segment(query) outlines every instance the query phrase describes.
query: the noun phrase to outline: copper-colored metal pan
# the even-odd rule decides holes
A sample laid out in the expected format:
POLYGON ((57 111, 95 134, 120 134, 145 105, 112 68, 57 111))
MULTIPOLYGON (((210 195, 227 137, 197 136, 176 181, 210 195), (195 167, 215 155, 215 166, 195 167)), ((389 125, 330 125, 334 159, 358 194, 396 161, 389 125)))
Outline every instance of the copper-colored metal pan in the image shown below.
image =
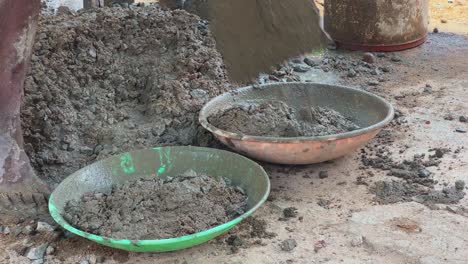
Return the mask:
POLYGON ((334 159, 343 156, 364 145, 381 131, 394 117, 394 110, 390 103, 380 97, 365 91, 347 87, 313 83, 275 83, 252 87, 246 87, 218 96, 205 105, 200 113, 199 120, 202 126, 214 134, 221 142, 240 153, 258 160, 282 164, 312 164, 334 159), (244 135, 222 130, 213 126, 208 122, 208 117, 241 102, 263 101, 268 100, 281 100, 293 108, 300 108, 308 105, 315 106, 329 107, 353 119, 362 129, 339 134, 313 137, 268 137, 244 135))

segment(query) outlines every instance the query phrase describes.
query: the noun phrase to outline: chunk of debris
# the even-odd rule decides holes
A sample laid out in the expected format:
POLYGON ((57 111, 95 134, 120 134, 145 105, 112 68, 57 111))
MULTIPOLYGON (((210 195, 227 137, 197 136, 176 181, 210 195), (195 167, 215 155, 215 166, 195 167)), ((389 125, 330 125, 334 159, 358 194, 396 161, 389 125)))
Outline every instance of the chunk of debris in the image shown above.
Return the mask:
POLYGON ((357 76, 357 74, 355 70, 353 69, 349 69, 348 72, 347 76, 352 78, 357 76))
POLYGON ((461 180, 457 180, 455 183, 455 188, 460 191, 464 189, 465 187, 465 181, 461 180))
POLYGON ((293 218, 297 216, 298 214, 298 209, 294 207, 288 207, 283 210, 283 216, 286 218, 293 218))
POLYGON ((394 55, 396 56, 392 56, 391 59, 391 61, 396 62, 400 62, 402 59, 398 56, 394 55))
POLYGON ((31 260, 43 259, 45 253, 48 245, 49 244, 45 243, 37 247, 34 247, 29 250, 26 256, 28 258, 31 260))
POLYGON ((45 222, 39 221, 37 224, 36 231, 39 232, 52 232, 56 229, 53 226, 45 222))
POLYGON ((328 178, 328 171, 320 171, 319 174, 319 178, 322 179, 328 178))
POLYGON ((376 58, 375 57, 372 53, 368 52, 367 52, 363 54, 363 58, 362 59, 363 61, 371 64, 375 62, 376 58))
POLYGON ((49 245, 46 249, 46 255, 53 255, 55 251, 55 248, 49 245))
POLYGON ((359 236, 355 236, 351 241, 351 246, 356 247, 361 246, 364 242, 364 237, 361 235, 357 235, 359 236))
POLYGON ((296 246, 297 248, 297 243, 295 239, 287 239, 283 241, 282 241, 280 245, 281 249, 284 251, 288 252, 292 251, 296 246))

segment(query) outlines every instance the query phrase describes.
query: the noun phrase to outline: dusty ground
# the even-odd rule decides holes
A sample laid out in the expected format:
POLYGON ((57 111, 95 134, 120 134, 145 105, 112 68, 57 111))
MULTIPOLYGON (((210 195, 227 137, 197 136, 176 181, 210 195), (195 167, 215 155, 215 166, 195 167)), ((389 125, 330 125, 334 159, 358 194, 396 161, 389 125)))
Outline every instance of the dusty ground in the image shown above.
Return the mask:
MULTIPOLYGON (((287 167, 264 164, 271 178, 272 190, 270 199, 255 215, 256 219, 266 220, 268 232, 276 232, 276 236, 264 235, 234 237, 261 224, 246 223, 231 233, 204 245, 178 252, 161 254, 137 254, 108 249, 76 237, 62 236, 58 239, 42 233, 33 236, 19 235, 0 236, 0 248, 0 263, 29 263, 26 257, 16 254, 27 246, 36 246, 47 241, 56 249, 53 255, 45 257, 46 263, 78 263, 87 259, 92 263, 100 256, 104 256, 105 263, 465 263, 468 256, 468 201, 466 197, 456 204, 427 206, 414 202, 380 205, 374 201, 374 195, 370 193, 370 188, 375 181, 397 179, 387 175, 387 171, 362 165, 360 150, 332 162, 308 166, 287 167), (286 218, 283 210, 291 207, 297 208, 297 216, 288 209, 286 218), (295 239, 297 248, 291 240, 281 243, 288 239, 295 239)), ((460 180, 468 181, 468 149, 462 147, 468 145, 468 134, 454 131, 468 130, 468 123, 459 122, 459 116, 468 116, 468 40, 466 27, 446 28, 440 25, 438 34, 430 34, 428 41, 421 47, 376 58, 376 62, 369 67, 357 64, 351 68, 356 72, 355 77, 348 77, 350 69, 340 69, 340 62, 359 62, 363 55, 359 52, 331 51, 316 60, 318 65, 305 73, 294 74, 289 78, 344 84, 372 91, 390 100, 403 116, 385 130, 388 136, 383 136, 386 140, 377 139, 365 148, 370 151, 380 145, 386 145, 392 158, 399 161, 412 158, 414 154, 428 154, 430 148, 450 148, 451 152, 444 155, 439 166, 427 168, 438 182, 435 187, 439 190, 460 180)), ((446 1, 430 1, 434 4, 446 5, 446 1)), ((467 1, 453 1, 462 4, 467 1)), ((442 13, 448 16, 452 13, 442 13)))

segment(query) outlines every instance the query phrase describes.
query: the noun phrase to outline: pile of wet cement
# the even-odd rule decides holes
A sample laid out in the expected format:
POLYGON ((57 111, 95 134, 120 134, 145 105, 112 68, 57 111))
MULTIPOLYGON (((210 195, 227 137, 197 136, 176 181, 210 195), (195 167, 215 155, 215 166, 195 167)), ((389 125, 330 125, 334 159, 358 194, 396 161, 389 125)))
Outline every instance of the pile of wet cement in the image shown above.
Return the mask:
POLYGON ((218 181, 211 177, 190 172, 182 175, 163 180, 158 178, 150 179, 142 179, 127 182, 123 185, 115 188, 108 194, 102 193, 91 193, 84 196, 80 200, 66 203, 64 218, 72 225, 87 232, 114 238, 138 240, 136 239, 158 239, 178 237, 199 232, 229 221, 245 212, 246 208, 246 197, 240 189, 228 186, 222 178, 218 181))
POLYGON ((211 135, 201 128, 197 121, 198 112, 209 99, 228 90, 229 86, 222 59, 215 46, 215 42, 205 22, 195 15, 182 11, 165 11, 156 6, 124 8, 101 8, 44 17, 40 20, 32 58, 31 71, 25 83, 25 95, 22 111, 23 128, 25 137, 25 148, 40 176, 52 183, 57 183, 76 170, 99 159, 128 150, 163 145, 208 145, 212 140, 211 135))
POLYGON ((340 113, 332 109, 324 107, 313 107, 303 108, 298 111, 296 111, 285 103, 280 101, 268 101, 270 102, 253 103, 238 105, 222 111, 210 117, 209 122, 216 127, 227 131, 245 135, 255 136, 288 137, 319 136, 329 135, 347 132, 355 130, 360 128, 352 120, 344 116, 340 113))

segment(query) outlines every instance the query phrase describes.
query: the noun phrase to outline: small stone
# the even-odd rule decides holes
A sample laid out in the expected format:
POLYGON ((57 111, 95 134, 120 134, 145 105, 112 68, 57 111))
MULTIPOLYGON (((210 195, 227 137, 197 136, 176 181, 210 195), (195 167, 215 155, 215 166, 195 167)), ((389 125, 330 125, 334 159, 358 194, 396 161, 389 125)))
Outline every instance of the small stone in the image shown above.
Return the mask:
POLYGON ((426 93, 432 93, 433 91, 432 87, 426 87, 428 86, 424 87, 424 88, 423 92, 426 93))
POLYGON ((51 246, 48 246, 46 249, 46 255, 51 255, 55 252, 55 248, 51 246))
POLYGON ((282 250, 288 252, 292 251, 296 246, 297 248, 297 244, 296 240, 292 239, 288 239, 281 242, 280 246, 282 250))
POLYGON ((439 33, 439 31, 437 27, 436 26, 433 30, 433 33, 439 33))
POLYGON ((81 153, 88 156, 93 155, 94 151, 94 149, 86 146, 84 146, 80 148, 80 153, 81 153))
POLYGON ((319 174, 319 178, 322 179, 328 178, 328 171, 320 171, 319 174))
POLYGON ((468 122, 468 118, 464 116, 460 116, 459 119, 459 121, 463 123, 467 123, 468 122))
POLYGON ((447 21, 448 20, 444 19, 439 20, 442 22, 440 23, 447 23, 447 21))
POLYGON ((11 231, 9 227, 4 227, 2 232, 5 236, 6 235, 10 234, 11 231))
POLYGON ((366 83, 370 86, 377 86, 381 83, 379 81, 375 80, 371 80, 366 83))
POLYGON ((351 246, 356 247, 361 246, 363 244, 364 240, 363 236, 358 236, 354 237, 351 241, 351 246))
POLYGON ((356 77, 357 74, 355 70, 353 69, 349 69, 347 76, 353 78, 351 77, 356 77))
POLYGON ((192 97, 200 99, 207 99, 208 95, 206 91, 201 89, 195 89, 190 92, 190 93, 192 97))
POLYGON ((92 48, 88 50, 88 53, 91 57, 96 58, 97 57, 97 53, 95 49, 93 48, 92 48))
POLYGON ((376 58, 375 57, 372 53, 366 52, 365 54, 364 52, 362 59, 363 61, 371 64, 375 62, 376 58))
POLYGON ((30 225, 28 225, 24 227, 23 232, 24 234, 28 235, 32 235, 34 232, 34 228, 30 225))
POLYGON ((45 244, 39 245, 41 246, 31 248, 27 254, 26 257, 30 259, 31 260, 43 259, 47 246, 48 246, 46 242, 45 244))
POLYGON ((302 63, 302 62, 301 58, 296 58, 292 59, 293 64, 294 63, 298 63, 296 64, 302 63))
POLYGON ((449 113, 444 116, 444 120, 446 120, 450 121, 454 120, 454 118, 452 114, 450 113, 449 113))
POLYGON ((300 65, 295 65, 294 64, 293 69, 295 72, 304 73, 309 71, 310 69, 311 68, 306 66, 300 65))
POLYGON ((430 176, 431 172, 426 169, 420 169, 418 173, 419 177, 424 178, 426 178, 430 176))
POLYGON ((388 66, 385 66, 381 67, 381 70, 386 73, 387 73, 391 71, 391 68, 388 66))
POLYGON ((402 59, 398 56, 392 56, 391 59, 391 61, 396 62, 400 62, 402 59))
POLYGON ((36 231, 41 232, 52 232, 56 229, 54 227, 49 224, 48 223, 39 221, 37 224, 36 231))
POLYGON ((454 131, 456 132, 461 133, 466 133, 466 130, 462 128, 458 128, 454 131))
POLYGON ((455 188, 460 191, 464 189, 465 187, 465 181, 461 180, 459 180, 455 182, 455 188))
POLYGON ((372 70, 371 73, 373 75, 380 75, 381 73, 379 69, 377 68, 376 68, 372 70))
POLYGON ((386 54, 382 52, 380 52, 376 54, 377 56, 377 57, 381 58, 386 57, 386 54))
POLYGON ((293 207, 288 207, 283 210, 283 214, 285 218, 293 218, 297 216, 298 214, 297 208, 293 207))
POLYGON ((395 108, 394 114, 394 118, 397 119, 403 116, 403 114, 400 110, 396 109, 395 108))
POLYGON ((311 58, 305 58, 304 60, 304 64, 305 62, 308 66, 313 67, 320 65, 320 62, 311 58))

